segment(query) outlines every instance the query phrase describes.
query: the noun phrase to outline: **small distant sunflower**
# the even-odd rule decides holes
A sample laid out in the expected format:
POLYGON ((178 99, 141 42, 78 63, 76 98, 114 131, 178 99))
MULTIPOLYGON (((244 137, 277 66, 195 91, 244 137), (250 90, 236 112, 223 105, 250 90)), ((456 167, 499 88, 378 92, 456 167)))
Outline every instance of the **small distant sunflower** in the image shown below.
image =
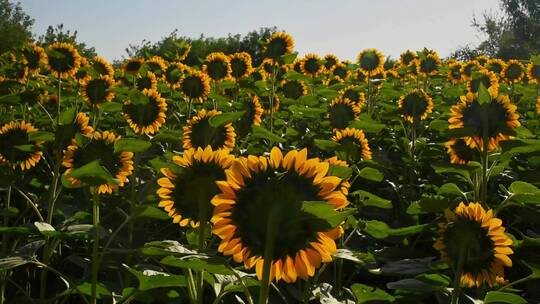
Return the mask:
POLYGON ((94 132, 93 128, 89 125, 89 118, 86 114, 82 112, 78 112, 74 119, 73 126, 75 127, 75 131, 85 136, 89 136, 94 132))
POLYGON ((358 55, 357 60, 358 65, 360 70, 364 73, 368 75, 373 75, 385 70, 383 69, 385 59, 382 53, 376 49, 365 49, 358 55))
POLYGON ((210 146, 214 149, 223 149, 230 150, 234 149, 236 138, 235 130, 231 123, 217 127, 212 127, 209 122, 209 119, 214 116, 221 114, 223 112, 214 110, 208 111, 202 109, 197 115, 191 118, 183 128, 184 131, 183 136, 183 148, 186 149, 210 146))
POLYGON ((486 89, 487 89, 491 96, 497 96, 498 94, 499 84, 498 79, 495 73, 487 70, 488 69, 481 69, 480 71, 472 74, 471 79, 466 82, 468 91, 473 93, 477 93, 481 82, 486 89))
POLYGON ((505 234, 505 230, 500 219, 495 217, 492 210, 485 211, 479 202, 466 204, 461 202, 454 211, 447 209, 445 212, 446 222, 440 224, 440 236, 433 247, 439 251, 443 260, 456 264, 461 256, 465 259, 460 280, 461 284, 468 287, 481 287, 485 282, 491 287, 496 284, 504 283, 504 267, 512 267, 512 260, 508 257, 514 252, 511 248, 512 240, 505 234))
POLYGON ((346 81, 340 77, 336 76, 333 76, 326 79, 322 82, 324 85, 329 87, 338 84, 342 84, 346 81))
POLYGON ((359 91, 362 89, 358 86, 350 85, 345 88, 339 92, 343 99, 348 99, 352 101, 357 105, 360 110, 364 107, 366 100, 365 94, 359 91))
POLYGON ((505 80, 510 83, 517 83, 521 81, 524 77, 525 75, 525 67, 522 63, 517 60, 513 59, 512 59, 507 62, 505 67, 503 71, 503 75, 505 80))
POLYGON ((129 100, 125 101, 123 108, 125 118, 129 125, 136 134, 153 134, 157 132, 165 121, 167 108, 167 104, 164 98, 162 98, 158 92, 154 90, 145 90, 141 93, 148 97, 148 103, 144 104, 140 103, 136 104, 130 102, 129 100))
POLYGON ((48 67, 53 74, 58 77, 63 78, 74 76, 80 66, 80 62, 81 58, 78 51, 72 44, 63 42, 56 42, 48 46, 48 67))
POLYGON ((43 48, 34 44, 28 44, 22 51, 25 61, 30 73, 35 73, 39 72, 40 68, 40 64, 42 65, 46 65, 48 61, 47 56, 43 48))
POLYGON ((214 52, 207 56, 203 65, 203 71, 208 75, 211 80, 215 81, 219 81, 227 79, 231 76, 232 71, 230 61, 228 56, 221 52, 214 52))
POLYGON ((189 69, 182 80, 180 86, 181 91, 188 99, 193 101, 204 102, 210 92, 210 80, 208 76, 204 73, 193 69, 189 69))
POLYGON ((537 115, 539 115, 540 117, 540 96, 539 96, 536 101, 536 109, 537 115))
POLYGON ((145 75, 139 75, 136 79, 136 85, 137 89, 141 91, 145 89, 150 90, 157 90, 157 78, 155 74, 149 71, 147 71, 145 75))
POLYGON ((394 69, 390 69, 385 71, 385 78, 388 79, 399 79, 401 78, 399 73, 395 70, 394 69))
POLYGON ((175 50, 175 56, 176 54, 175 60, 181 62, 185 60, 189 54, 191 50, 191 45, 184 43, 182 46, 175 50))
POLYGON ((20 168, 22 171, 30 169, 36 165, 41 160, 43 153, 40 149, 42 141, 33 142, 29 140, 29 133, 39 131, 29 123, 12 121, 4 125, 0 129, 0 164, 6 165, 14 169, 20 168))
POLYGON ((346 197, 340 190, 341 178, 328 175, 329 164, 316 158, 307 159, 307 150, 292 150, 284 156, 279 148, 275 147, 271 150, 269 158, 252 156, 244 157, 235 160, 230 169, 226 170, 226 181, 216 182, 221 191, 211 201, 215 207, 212 219, 213 231, 221 240, 218 251, 233 258, 234 262, 242 262, 247 270, 254 267, 258 280, 262 279, 263 272, 265 241, 270 221, 276 231, 274 241, 274 250, 271 261, 270 274, 271 280, 293 283, 299 278, 306 280, 315 275, 316 269, 323 263, 330 262, 337 249, 334 239, 339 238, 340 227, 332 227, 321 223, 313 216, 303 210, 302 206, 310 201, 324 202, 338 211, 348 204, 346 197))
POLYGON ((487 66, 485 65, 489 62, 489 58, 487 56, 483 55, 480 55, 478 56, 473 60, 477 61, 480 66, 485 67, 487 66))
POLYGON ((307 87, 303 81, 299 80, 283 80, 281 83, 281 91, 282 91, 285 98, 293 99, 297 99, 303 96, 307 95, 307 87))
POLYGON ((183 75, 188 71, 189 67, 181 63, 172 63, 168 65, 164 74, 164 79, 167 84, 173 89, 176 89, 180 87, 180 84, 182 80, 183 75))
POLYGON ((345 65, 345 64, 339 62, 335 64, 334 65, 331 70, 332 75, 340 78, 343 80, 345 80, 350 76, 351 72, 345 65))
POLYGON ((123 67, 124 73, 127 74, 137 76, 139 75, 139 72, 144 63, 144 59, 140 58, 129 58, 124 62, 123 67))
POLYGON ((453 164, 467 164, 471 161, 477 160, 480 156, 478 150, 474 148, 468 146, 464 139, 460 138, 452 138, 444 144, 450 157, 450 162, 453 164))
POLYGON ((341 130, 335 130, 335 133, 331 139, 335 142, 340 144, 342 148, 341 150, 346 152, 351 161, 355 162, 359 160, 372 160, 372 153, 370 148, 369 143, 362 130, 357 129, 353 128, 346 128, 341 130))
POLYGON ((114 76, 114 72, 113 68, 109 62, 105 59, 101 57, 97 56, 95 56, 92 60, 92 68, 100 75, 112 77, 114 76))
POLYGON ((339 61, 338 57, 333 54, 328 54, 323 57, 324 62, 324 66, 326 70, 331 71, 334 65, 338 63, 339 61))
POLYGON ((270 106, 270 98, 267 96, 264 97, 259 99, 260 102, 264 110, 264 113, 270 114, 271 113, 275 113, 279 111, 281 104, 281 102, 278 96, 274 96, 273 105, 271 109, 270 106))
POLYGON ((231 76, 237 80, 248 77, 253 71, 252 63, 252 59, 250 54, 245 52, 239 52, 233 54, 229 56, 231 71, 231 76))
POLYGON ((5 70, 6 76, 20 83, 25 83, 28 79, 29 72, 29 68, 22 62, 20 61, 16 61, 18 62, 13 63, 10 68, 5 70))
POLYGON ((449 79, 451 83, 456 84, 461 82, 462 80, 461 72, 462 64, 458 62, 453 62, 448 65, 449 69, 447 73, 449 79))
POLYGON ((132 173, 133 169, 132 152, 126 152, 114 153, 114 143, 121 138, 110 131, 106 131, 102 132, 96 131, 92 134, 90 142, 83 146, 79 146, 75 140, 65 151, 62 165, 67 168, 64 174, 68 180, 73 185, 80 185, 81 181, 69 175, 71 171, 98 159, 101 165, 107 169, 118 182, 118 184, 101 184, 98 188, 98 194, 110 194, 119 187, 123 187, 128 178, 132 173))
POLYGON ((239 134, 243 135, 251 131, 251 127, 254 125, 257 126, 261 125, 262 121, 262 114, 264 113, 264 109, 259 101, 259 97, 255 95, 251 95, 246 99, 242 103, 242 110, 246 112, 242 117, 237 123, 237 129, 239 134))
POLYGON ((310 76, 315 77, 322 71, 324 66, 322 64, 319 57, 315 54, 306 54, 301 62, 301 71, 306 75, 310 76))
POLYGON ((506 65, 506 64, 503 60, 494 58, 491 59, 490 58, 485 66, 488 70, 493 72, 499 77, 503 77, 503 72, 506 65))
POLYGON ((460 71, 462 79, 466 81, 470 80, 472 77, 472 73, 481 69, 481 68, 480 64, 476 61, 474 59, 463 64, 461 69, 460 71))
POLYGON ((417 53, 410 50, 408 50, 400 54, 399 62, 402 67, 406 67, 410 65, 417 57, 417 53))
POLYGON ((366 83, 367 85, 367 75, 363 72, 360 70, 358 70, 354 72, 352 76, 355 81, 359 83, 366 83))
POLYGON ((160 201, 158 206, 164 209, 173 220, 173 223, 180 225, 182 227, 190 226, 194 228, 199 227, 201 218, 208 222, 211 218, 214 207, 210 202, 213 196, 221 192, 215 181, 226 180, 225 170, 229 168, 234 160, 234 156, 228 154, 227 150, 214 150, 208 145, 204 150, 200 147, 196 149, 192 148, 184 151, 182 156, 173 156, 173 162, 184 170, 176 172, 168 168, 161 168, 164 177, 159 178, 157 182, 160 187, 157 191, 160 201))
POLYGON ((465 142, 472 148, 476 148, 482 151, 483 143, 482 139, 484 127, 482 120, 482 112, 488 113, 488 128, 487 132, 489 137, 488 150, 496 150, 500 141, 511 139, 508 133, 508 128, 512 129, 520 126, 519 117, 516 106, 512 104, 507 95, 500 94, 493 97, 493 100, 488 104, 480 105, 477 94, 469 93, 461 97, 459 102, 451 108, 451 114, 449 120, 449 129, 460 128, 471 128, 475 134, 464 138, 465 142))
POLYGON ((330 123, 333 129, 343 129, 347 127, 352 121, 357 119, 360 113, 360 109, 358 105, 353 101, 349 99, 342 97, 338 97, 333 100, 329 106, 329 114, 330 123))
POLYGON ((302 70, 301 65, 302 67, 302 60, 297 58, 296 58, 294 62, 293 63, 293 70, 299 73, 303 73, 302 70))
POLYGON ((162 79, 164 76, 165 71, 167 67, 167 63, 162 57, 158 56, 152 56, 152 57, 146 60, 144 64, 147 66, 149 71, 153 73, 156 77, 158 79, 162 79))
POLYGON ((81 93, 85 101, 94 106, 99 106, 106 102, 110 102, 114 98, 115 94, 113 88, 115 84, 114 80, 110 77, 101 75, 98 78, 91 79, 84 83, 82 88, 81 93))
POLYGON ((535 62, 530 62, 527 66, 527 74, 528 82, 532 84, 539 84, 540 82, 540 65, 533 63, 535 62))
POLYGON ((424 90, 414 89, 406 95, 401 96, 398 102, 398 106, 402 117, 407 121, 411 123, 417 122, 420 120, 425 120, 432 111, 433 109, 433 103, 432 99, 424 90))
POLYGON ((87 59, 85 57, 81 57, 80 66, 76 73, 75 73, 74 77, 80 85, 82 85, 91 79, 92 79, 92 76, 90 72, 91 68, 89 64, 87 59))
POLYGON ((428 76, 436 75, 441 64, 441 62, 437 54, 429 54, 424 57, 426 58, 421 58, 417 61, 419 74, 425 76, 430 75, 428 76))
POLYGON ((279 62, 280 57, 287 54, 292 53, 294 46, 294 41, 291 35, 285 32, 276 32, 268 39, 264 47, 264 57, 272 59, 275 62, 279 62))

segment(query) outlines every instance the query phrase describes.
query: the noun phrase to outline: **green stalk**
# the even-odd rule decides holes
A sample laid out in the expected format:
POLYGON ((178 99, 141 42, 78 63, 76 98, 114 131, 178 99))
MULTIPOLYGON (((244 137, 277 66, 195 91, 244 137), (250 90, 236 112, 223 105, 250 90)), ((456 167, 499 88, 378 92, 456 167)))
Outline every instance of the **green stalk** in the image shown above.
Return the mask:
POLYGON ((94 235, 92 255, 91 283, 91 304, 96 304, 97 298, 97 284, 99 265, 99 258, 98 254, 99 242, 99 196, 98 191, 96 188, 95 191, 93 201, 93 229, 94 235))
POLYGON ((273 257, 275 241, 276 229, 277 228, 274 221, 273 210, 270 211, 268 215, 266 234, 266 240, 265 244, 263 268, 262 281, 260 287, 259 300, 259 304, 267 304, 269 294, 270 280, 270 274, 273 257))
POLYGON ((187 119, 189 120, 191 117, 192 106, 192 102, 191 98, 188 98, 188 108, 187 119))
MULTIPOLYGON (((199 212, 199 230, 198 247, 199 253, 203 252, 205 248, 205 237, 207 222, 206 224, 207 205, 210 199, 207 194, 206 189, 194 189, 197 193, 198 206, 199 212)), ((196 272, 196 291, 197 303, 203 304, 204 292, 204 270, 196 272)))
POLYGON ((487 195, 488 177, 487 173, 488 169, 488 164, 489 153, 488 148, 489 144, 488 127, 487 116, 483 123, 483 131, 482 154, 482 175, 481 194, 480 198, 483 205, 487 207, 487 195))
POLYGON ((457 304, 458 302, 461 289, 461 276, 467 255, 467 248, 462 248, 458 259, 457 269, 455 270, 453 284, 453 288, 451 298, 451 304, 457 304))
POLYGON ((275 66, 273 64, 272 69, 272 79, 271 83, 272 83, 271 89, 270 102, 270 110, 269 108, 270 114, 270 131, 273 132, 273 120, 274 110, 273 112, 275 93, 275 82, 276 74, 277 74, 275 66))
MULTIPOLYGON (((6 289, 8 275, 8 271, 2 271, 0 274, 1 281, 0 288, 0 304, 4 304, 5 287, 6 289)), ((9 226, 8 210, 10 208, 10 204, 12 187, 9 186, 6 194, 5 213, 3 219, 3 224, 7 227, 9 226)), ((8 246, 7 241, 8 243, 8 234, 4 233, 2 237, 2 256, 5 256, 7 254, 8 246)))

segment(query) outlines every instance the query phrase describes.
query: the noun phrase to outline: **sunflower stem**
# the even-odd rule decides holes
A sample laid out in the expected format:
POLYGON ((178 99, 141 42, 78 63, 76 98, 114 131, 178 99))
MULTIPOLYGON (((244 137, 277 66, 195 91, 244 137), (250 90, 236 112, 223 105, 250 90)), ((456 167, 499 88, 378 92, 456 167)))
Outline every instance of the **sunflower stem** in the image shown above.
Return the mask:
MULTIPOLYGON (((5 227, 9 227, 9 223, 8 210, 10 208, 10 204, 12 188, 13 187, 9 186, 6 193, 6 199, 4 208, 5 212, 3 218, 3 224, 5 227)), ((0 272, 1 283, 0 288, 0 304, 4 304, 4 299, 5 289, 7 284, 8 274, 8 270, 0 272)), ((2 237, 2 256, 5 256, 7 254, 8 244, 7 245, 8 239, 8 234, 4 233, 2 237)))
POLYGON ((273 122, 274 108, 275 88, 276 69, 274 65, 272 65, 272 77, 271 86, 270 105, 270 110, 269 108, 270 114, 270 132, 273 132, 273 122))
POLYGON ((61 80, 60 73, 58 73, 58 82, 57 93, 58 97, 57 106, 57 114, 56 121, 57 129, 60 124, 60 120, 61 104, 61 80))
MULTIPOLYGON (((201 304, 205 303, 203 302, 204 294, 204 270, 203 270, 196 272, 196 291, 197 303, 201 304)), ((199 237, 198 244, 199 252, 203 252, 205 243, 205 238, 206 222, 204 221, 200 221, 199 232, 199 237)), ((199 204, 202 205, 204 204, 199 204)))
POLYGON ((99 266, 98 247, 99 249, 99 229, 98 231, 99 223, 99 196, 98 189, 94 189, 94 196, 92 201, 93 205, 93 234, 94 232, 93 239, 94 237, 93 243, 92 258, 91 281, 91 304, 96 304, 97 298, 97 282, 99 266))
POLYGON ((188 98, 188 106, 187 115, 186 115, 188 119, 188 121, 191 117, 192 106, 192 102, 191 98, 188 98))
POLYGON ((262 281, 260 287, 259 300, 259 304, 267 304, 268 300, 270 283, 271 269, 274 251, 275 240, 276 232, 276 226, 275 222, 274 209, 271 209, 268 215, 266 231, 265 250, 264 248, 262 281))
POLYGON ((463 247, 465 248, 461 248, 457 263, 457 268, 456 268, 454 273, 453 288, 451 296, 451 304, 457 304, 458 302, 461 289, 461 277, 463 270, 464 265, 467 257, 467 248, 463 247))

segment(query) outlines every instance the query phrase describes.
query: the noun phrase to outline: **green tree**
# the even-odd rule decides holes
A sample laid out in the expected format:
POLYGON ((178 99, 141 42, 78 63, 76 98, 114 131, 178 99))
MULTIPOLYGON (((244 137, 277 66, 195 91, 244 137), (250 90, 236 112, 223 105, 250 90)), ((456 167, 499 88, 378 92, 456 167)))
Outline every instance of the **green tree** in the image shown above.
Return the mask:
POLYGON ((55 42, 67 42, 73 44, 78 50, 80 54, 88 58, 91 58, 96 55, 95 48, 87 46, 84 42, 78 42, 77 37, 78 31, 65 30, 63 24, 59 24, 54 27, 49 25, 44 35, 41 35, 38 39, 38 43, 42 45, 48 45, 55 42))
POLYGON ((13 3, 8 0, 0 0, 0 54, 12 50, 22 47, 25 44, 32 39, 31 28, 34 22, 32 18, 24 12, 19 2, 13 3))

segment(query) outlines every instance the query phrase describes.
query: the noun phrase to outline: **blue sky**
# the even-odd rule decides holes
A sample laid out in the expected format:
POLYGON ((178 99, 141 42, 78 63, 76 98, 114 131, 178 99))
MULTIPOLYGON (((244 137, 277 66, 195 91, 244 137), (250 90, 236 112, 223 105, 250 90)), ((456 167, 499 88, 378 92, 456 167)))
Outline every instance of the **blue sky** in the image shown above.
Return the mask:
POLYGON ((363 0, 324 1, 320 0, 229 0, 225 1, 193 0, 91 0, 21 0, 21 6, 36 20, 33 29, 36 36, 43 34, 48 26, 63 23, 66 29, 77 30, 79 39, 96 48, 98 54, 110 60, 125 56, 125 49, 129 43, 139 43, 144 39, 154 42, 176 29, 184 36, 197 37, 201 34, 215 37, 238 33, 243 34, 264 26, 276 26, 294 35, 296 49, 300 54, 311 53, 324 54, 333 53, 344 59, 354 59, 361 49, 374 47, 395 58, 406 49, 418 50, 425 46, 437 50, 441 56, 446 56, 458 46, 468 43, 477 44, 481 39, 471 25, 473 13, 479 16, 485 11, 498 11, 498 0, 381 0, 377 1, 363 0))

